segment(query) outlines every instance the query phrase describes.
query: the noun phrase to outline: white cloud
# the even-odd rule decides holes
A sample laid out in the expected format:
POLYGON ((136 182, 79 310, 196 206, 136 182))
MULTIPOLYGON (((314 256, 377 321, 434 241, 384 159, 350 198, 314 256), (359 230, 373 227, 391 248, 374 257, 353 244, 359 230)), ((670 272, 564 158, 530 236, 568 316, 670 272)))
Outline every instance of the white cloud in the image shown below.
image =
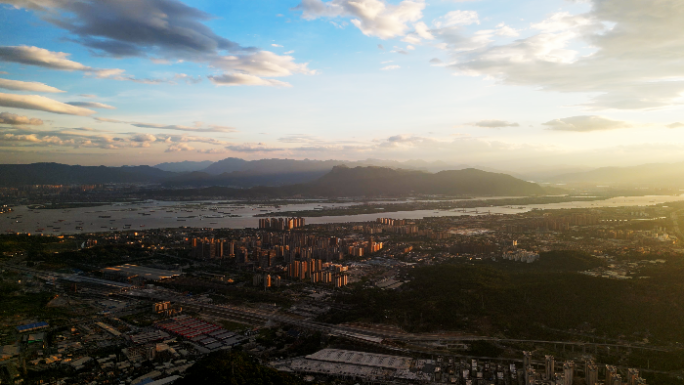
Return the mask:
POLYGON ((212 148, 210 149, 201 149, 197 150, 198 153, 207 154, 226 154, 228 151, 224 149, 220 149, 212 148))
POLYGON ((95 111, 80 107, 74 106, 41 96, 35 95, 19 95, 0 93, 0 106, 35 110, 39 110, 61 114, 66 114, 84 116, 90 115, 95 113, 95 111))
POLYGON ((599 116, 576 116, 560 119, 556 119, 542 124, 550 127, 549 130, 563 131, 586 132, 608 130, 631 127, 627 122, 614 120, 599 116))
POLYGON ((267 51, 261 51, 251 54, 222 56, 215 59, 212 63, 213 66, 227 71, 238 71, 246 74, 265 77, 278 77, 289 76, 295 73, 308 74, 314 74, 316 71, 309 70, 306 63, 295 63, 293 57, 289 56, 283 56, 267 51))
POLYGON ((0 46, 0 60, 3 61, 39 66, 52 69, 72 71, 74 70, 85 71, 91 69, 82 64, 66 58, 71 54, 60 52, 54 52, 41 48, 30 46, 0 46))
POLYGON ((6 79, 0 79, 0 88, 5 89, 17 91, 27 91, 38 92, 55 93, 59 93, 66 92, 50 86, 37 82, 31 82, 21 81, 6 79))
POLYGON ((428 40, 432 40, 435 38, 434 37, 427 26, 424 22, 419 22, 415 24, 414 23, 415 32, 419 37, 428 40))
POLYGON ((2 112, 0 115, 0 124, 13 125, 43 125, 43 120, 35 118, 31 118, 24 116, 19 115, 6 112, 2 112))
POLYGON ((684 127, 684 123, 678 122, 677 122, 670 124, 666 125, 667 128, 671 128, 672 129, 676 128, 680 128, 684 127))
POLYGON ((271 44, 272 47, 281 48, 283 48, 283 46, 278 44, 271 44))
POLYGON ((681 21, 684 16, 684 8, 679 0, 664 0, 656 3, 644 0, 591 0, 591 10, 582 14, 556 13, 541 21, 530 25, 532 35, 509 43, 498 44, 493 37, 513 35, 504 24, 495 33, 479 31, 469 36, 458 33, 437 35, 453 55, 452 68, 464 74, 494 78, 505 84, 531 86, 550 91, 583 93, 593 95, 584 106, 593 109, 650 109, 672 106, 681 102, 684 91, 684 67, 680 64, 684 59, 684 36, 681 32, 681 21))
POLYGON ((478 12, 474 11, 469 11, 455 10, 457 11, 452 11, 434 20, 433 21, 433 25, 437 28, 444 28, 454 26, 459 26, 475 24, 480 24, 478 12))
POLYGON ((380 69, 384 71, 400 69, 401 67, 398 65, 389 65, 387 66, 383 67, 380 69))
POLYGON ((289 83, 272 79, 265 79, 254 75, 239 73, 233 73, 231 74, 226 74, 215 76, 208 76, 209 80, 218 86, 237 86, 241 85, 258 86, 292 87, 289 83))
POLYGON ((180 143, 169 146, 166 150, 166 152, 178 152, 191 151, 195 149, 195 148, 185 143, 180 143))
POLYGON ((231 133, 239 131, 235 127, 211 124, 206 124, 203 122, 194 122, 194 126, 179 125, 175 125, 152 123, 125 121, 108 118, 94 117, 95 120, 99 122, 116 123, 127 124, 141 128, 148 128, 164 130, 171 130, 201 133, 231 133))
POLYGON ((422 11, 425 7, 425 2, 421 0, 405 0, 396 5, 391 4, 384 0, 334 0, 325 2, 321 0, 303 0, 294 10, 300 10, 304 19, 312 20, 321 17, 351 17, 351 23, 359 29, 365 35, 378 37, 382 39, 387 39, 405 35, 409 28, 408 24, 419 21, 422 17, 422 11))
POLYGON ((270 152, 276 152, 283 151, 283 148, 276 148, 267 146, 262 143, 254 144, 249 144, 245 143, 243 144, 239 144, 229 145, 224 148, 233 152, 249 153, 270 152))
POLYGON ((76 101, 74 102, 68 102, 67 104, 74 106, 90 108, 94 108, 107 109, 113 110, 117 108, 103 103, 95 102, 86 102, 76 101))
POLYGON ((519 125, 518 123, 505 121, 501 120, 482 120, 471 124, 474 126, 486 128, 491 128, 512 127, 518 127, 519 125))

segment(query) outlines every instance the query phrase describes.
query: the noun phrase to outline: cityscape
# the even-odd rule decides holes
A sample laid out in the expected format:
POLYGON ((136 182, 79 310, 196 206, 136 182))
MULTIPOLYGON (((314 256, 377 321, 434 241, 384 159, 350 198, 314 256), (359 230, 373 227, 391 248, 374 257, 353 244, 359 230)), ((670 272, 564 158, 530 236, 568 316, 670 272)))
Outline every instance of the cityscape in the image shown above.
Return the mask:
POLYGON ((0 0, 0 385, 684 385, 684 0, 0 0))
MULTIPOLYGON (((101 383, 162 384, 194 377, 194 365, 230 352, 244 353, 261 365, 311 382, 358 383, 555 384, 659 384, 684 346, 676 342, 678 319, 653 325, 649 315, 640 312, 652 291, 676 269, 682 250, 677 218, 682 202, 656 205, 535 210, 512 214, 478 214, 405 220, 377 217, 374 221, 309 224, 306 217, 252 218, 253 227, 236 229, 175 227, 86 233, 75 229, 62 235, 18 233, 3 235, 2 283, 8 306, 2 307, 4 380, 52 383, 101 383), (624 304, 607 306, 617 319, 633 318, 619 327, 601 314, 606 300, 624 304), (566 292, 546 303, 547 290, 560 285, 566 292), (556 301, 563 301, 571 316, 562 315, 556 301), (436 303, 422 303, 421 290, 436 303), (511 319, 502 305, 519 314, 511 319), (624 299, 613 297, 614 290, 623 291, 624 299), (633 299, 633 290, 647 291, 633 299), (529 289, 513 281, 526 280, 529 289), (606 290, 601 296, 591 291, 606 290)), ((197 204, 196 211, 217 212, 217 201, 197 204)), ((2 219, 15 219, 12 211, 2 219)))

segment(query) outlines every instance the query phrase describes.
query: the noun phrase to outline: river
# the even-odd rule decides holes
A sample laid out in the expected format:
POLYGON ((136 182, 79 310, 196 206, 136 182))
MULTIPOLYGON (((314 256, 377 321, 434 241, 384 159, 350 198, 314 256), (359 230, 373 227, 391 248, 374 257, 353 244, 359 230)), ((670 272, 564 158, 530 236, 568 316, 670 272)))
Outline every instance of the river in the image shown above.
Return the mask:
MULTIPOLYGON (((326 207, 351 206, 359 202, 329 204, 314 201, 305 203, 285 204, 276 209, 271 205, 249 205, 227 202, 218 203, 205 201, 193 202, 150 201, 139 203, 119 203, 101 206, 66 209, 40 209, 32 210, 25 206, 14 207, 14 212, 0 216, 0 230, 7 233, 39 233, 56 235, 82 233, 181 227, 226 228, 242 228, 257 227, 259 218, 253 216, 266 212, 281 211, 303 211, 326 207)), ((572 201, 559 203, 522 205, 468 208, 466 213, 456 210, 422 210, 340 216, 330 216, 306 218, 306 224, 318 224, 348 222, 362 222, 373 221, 380 217, 399 219, 419 219, 427 217, 475 215, 474 210, 481 214, 513 214, 525 212, 535 209, 558 209, 631 206, 645 206, 684 200, 684 195, 655 195, 645 196, 616 197, 604 200, 590 201, 572 201)), ((386 202, 372 202, 379 207, 386 202)))

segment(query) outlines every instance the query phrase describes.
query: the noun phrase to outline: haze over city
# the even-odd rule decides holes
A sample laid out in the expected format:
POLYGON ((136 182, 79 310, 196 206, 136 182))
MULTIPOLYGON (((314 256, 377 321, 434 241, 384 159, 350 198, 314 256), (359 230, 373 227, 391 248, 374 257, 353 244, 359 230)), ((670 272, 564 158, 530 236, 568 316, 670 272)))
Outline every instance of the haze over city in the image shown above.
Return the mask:
POLYGON ((684 7, 680 2, 631 0, 557 1, 344 0, 187 2, 172 0, 140 1, 4 0, 0 10, 0 131, 0 152, 4 163, 54 162, 87 165, 133 165, 185 160, 218 160, 226 157, 359 160, 368 159, 444 161, 453 164, 472 164, 514 171, 548 168, 585 168, 683 161, 684 125, 681 103, 684 37, 681 27, 684 7))

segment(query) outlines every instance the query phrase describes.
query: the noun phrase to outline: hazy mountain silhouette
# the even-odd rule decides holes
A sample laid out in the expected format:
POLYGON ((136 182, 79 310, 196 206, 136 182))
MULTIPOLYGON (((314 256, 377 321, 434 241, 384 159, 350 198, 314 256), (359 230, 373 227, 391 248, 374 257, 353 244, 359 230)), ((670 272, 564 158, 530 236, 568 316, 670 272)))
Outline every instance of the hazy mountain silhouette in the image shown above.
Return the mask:
POLYGON ((152 167, 154 167, 164 171, 177 172, 189 172, 200 171, 205 169, 214 163, 213 161, 182 161, 178 162, 167 162, 158 164, 152 167))
POLYGON ((679 187, 684 186, 684 163, 662 163, 658 164, 649 164, 627 167, 604 167, 584 172, 568 173, 547 178, 546 181, 554 183, 573 184, 584 184, 618 186, 645 187, 679 187))

